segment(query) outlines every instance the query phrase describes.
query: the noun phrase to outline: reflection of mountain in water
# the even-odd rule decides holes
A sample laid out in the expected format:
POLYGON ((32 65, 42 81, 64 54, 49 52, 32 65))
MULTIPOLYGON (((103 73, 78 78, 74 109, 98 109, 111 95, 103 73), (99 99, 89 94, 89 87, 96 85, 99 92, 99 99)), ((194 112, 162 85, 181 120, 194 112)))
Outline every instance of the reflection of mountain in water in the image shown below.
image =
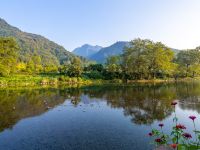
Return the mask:
POLYGON ((39 115, 45 112, 50 108, 52 108, 58 105, 63 103, 66 99, 70 100, 72 104, 76 107, 80 102, 85 104, 89 104, 90 102, 105 101, 110 108, 123 108, 124 115, 130 117, 132 122, 136 124, 150 124, 157 120, 162 120, 171 115, 172 111, 171 102, 176 99, 180 100, 179 108, 186 109, 191 109, 200 112, 200 83, 180 83, 176 84, 160 84, 156 85, 134 86, 124 87, 126 86, 106 86, 90 87, 80 88, 58 89, 48 89, 26 90, 0 90, 0 131, 1 131, 7 128, 10 128, 23 118, 39 115))

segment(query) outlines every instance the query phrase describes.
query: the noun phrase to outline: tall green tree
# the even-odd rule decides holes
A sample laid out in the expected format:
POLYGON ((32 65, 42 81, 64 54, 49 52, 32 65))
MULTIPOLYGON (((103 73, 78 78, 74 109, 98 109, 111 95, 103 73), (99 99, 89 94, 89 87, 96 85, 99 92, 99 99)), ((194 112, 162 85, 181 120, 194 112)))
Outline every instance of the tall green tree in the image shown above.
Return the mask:
POLYGON ((81 64, 81 60, 77 57, 75 57, 72 61, 68 68, 67 73, 70 77, 77 77, 81 76, 81 75, 83 71, 83 69, 81 64))
POLYGON ((147 61, 145 56, 146 46, 147 45, 153 43, 149 40, 136 39, 132 41, 131 41, 129 46, 125 48, 123 55, 123 67, 125 71, 126 74, 129 74, 130 77, 134 79, 141 79, 145 74, 148 66, 147 65, 147 61))
POLYGON ((200 49, 198 46, 196 49, 181 51, 178 53, 177 58, 177 62, 179 66, 179 70, 181 70, 181 72, 180 72, 182 76, 189 77, 189 76, 194 77, 198 75, 200 75, 200 68, 199 70, 200 64, 200 49))
POLYGON ((167 47, 163 44, 160 42, 156 42, 158 43, 150 43, 147 45, 146 46, 145 57, 147 61, 148 67, 148 72, 151 77, 156 78, 157 75, 162 75, 160 76, 167 75, 171 75, 173 72, 176 66, 172 61, 173 61, 174 57, 174 53, 171 49, 167 47))
POLYGON ((120 78, 122 72, 121 61, 121 56, 111 56, 107 58, 106 66, 107 76, 110 76, 110 79, 116 78, 120 78))
POLYGON ((134 79, 144 79, 156 78, 157 76, 162 77, 165 75, 169 76, 173 74, 176 67, 176 64, 173 63, 174 55, 173 51, 169 48, 167 47, 163 44, 159 42, 155 43, 147 39, 145 40, 140 39, 136 39, 132 41, 131 40, 129 47, 125 48, 123 56, 123 67, 125 71, 125 73, 132 77, 134 79))
POLYGON ((0 37, 0 76, 7 76, 11 74, 12 73, 16 72, 16 67, 18 58, 18 54, 19 48, 17 42, 16 43, 15 39, 8 37, 6 38, 0 37))
POLYGON ((41 58, 40 56, 35 54, 32 58, 34 65, 34 73, 38 73, 42 71, 43 69, 41 58))

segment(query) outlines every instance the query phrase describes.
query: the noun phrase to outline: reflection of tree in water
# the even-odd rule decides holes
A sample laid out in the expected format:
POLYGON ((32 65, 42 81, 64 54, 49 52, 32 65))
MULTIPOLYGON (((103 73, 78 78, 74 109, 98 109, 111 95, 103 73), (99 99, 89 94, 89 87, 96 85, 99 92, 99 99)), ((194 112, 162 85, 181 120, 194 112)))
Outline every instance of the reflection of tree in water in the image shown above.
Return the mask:
POLYGON ((59 104, 64 102, 65 98, 67 97, 67 93, 63 93, 59 90, 51 89, 29 90, 25 89, 27 90, 1 90, 0 93, 0 131, 4 130, 6 128, 10 128, 23 118, 38 115, 46 111, 50 108, 54 107, 59 104))
POLYGON ((167 85, 160 86, 156 85, 152 86, 148 86, 126 87, 104 87, 101 89, 97 89, 96 92, 96 96, 95 94, 95 90, 93 90, 86 92, 88 95, 92 94, 92 97, 97 97, 101 98, 106 99, 109 106, 115 108, 123 108, 124 110, 124 115, 126 116, 130 116, 132 121, 135 123, 140 124, 149 124, 153 122, 155 120, 161 120, 170 115, 172 111, 171 104, 172 100, 176 98, 176 94, 173 86, 167 85))
POLYGON ((198 112, 199 114, 200 112, 200 84, 199 82, 195 82, 189 83, 185 82, 187 83, 182 83, 182 84, 181 88, 179 84, 177 85, 178 89, 177 87, 177 92, 178 98, 180 102, 179 106, 183 109, 186 110, 193 110, 198 112))
POLYGON ((102 86, 78 88, 45 89, 29 90, 0 90, 0 131, 1 131, 7 128, 10 128, 20 120, 24 118, 41 114, 45 112, 50 108, 54 107, 62 103, 67 99, 71 101, 71 102, 75 107, 82 101, 81 98, 82 95, 88 96, 90 99, 95 98, 95 100, 106 101, 108 106, 112 108, 123 108, 124 112, 124 115, 130 117, 132 122, 138 124, 150 124, 157 120, 162 120, 169 116, 172 112, 171 102, 175 99, 181 100, 179 106, 183 109, 189 109, 196 110, 200 113, 200 83, 178 83, 177 85, 173 84, 162 84, 139 86, 102 86))
POLYGON ((200 111, 200 83, 196 82, 193 83, 189 82, 190 83, 164 84, 147 85, 143 86, 139 85, 130 87, 118 86, 93 87, 89 87, 83 90, 84 94, 88 95, 92 98, 96 98, 103 99, 107 100, 108 105, 113 108, 124 108, 124 115, 131 117, 131 121, 137 124, 150 124, 154 122, 152 121, 159 120, 164 120, 167 116, 171 115, 172 111, 171 102, 177 98, 180 102, 180 107, 184 109, 190 109, 200 111))
POLYGON ((71 96, 71 100, 70 98, 72 104, 76 107, 81 101, 81 97, 80 99, 82 92, 79 88, 70 88, 69 90, 68 88, 68 92, 71 96))

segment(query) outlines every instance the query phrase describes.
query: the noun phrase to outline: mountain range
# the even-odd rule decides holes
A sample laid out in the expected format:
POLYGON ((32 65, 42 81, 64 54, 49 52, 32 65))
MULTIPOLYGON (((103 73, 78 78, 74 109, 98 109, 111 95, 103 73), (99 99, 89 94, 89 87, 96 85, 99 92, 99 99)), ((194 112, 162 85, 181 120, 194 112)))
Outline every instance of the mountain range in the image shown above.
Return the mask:
POLYGON ((0 36, 3 37, 14 37, 17 41, 20 47, 20 59, 25 62, 28 62, 32 57, 32 56, 36 55, 40 56, 42 65, 45 66, 49 66, 54 65, 58 66, 58 65, 63 63, 64 61, 68 61, 77 56, 68 51, 63 47, 59 45, 52 41, 51 41, 44 37, 43 36, 30 33, 24 32, 17 28, 9 24, 4 20, 0 18, 0 36))
POLYGON ((95 61, 98 63, 105 63, 107 58, 110 56, 112 56, 122 54, 123 50, 125 46, 128 46, 129 42, 121 41, 115 43, 110 46, 106 47, 96 46, 92 46, 87 44, 75 49, 75 50, 72 51, 73 53, 78 55, 81 56, 85 57, 90 60, 95 61))
MULTIPOLYGON (((75 49, 73 52, 73 53, 78 55, 81 56, 85 57, 90 60, 92 61, 96 61, 98 63, 105 63, 107 58, 110 56, 113 56, 122 54, 125 47, 126 47, 130 44, 129 43, 128 41, 119 41, 115 43, 110 46, 102 48, 96 51, 92 51, 92 53, 90 53, 90 55, 85 56, 88 51, 87 47, 89 46, 92 50, 92 48, 96 48, 92 46, 87 44, 88 46, 85 46, 85 45, 80 48, 75 49)), ((175 55, 177 55, 177 54, 180 50, 172 48, 171 48, 173 52, 174 50, 175 55)), ((99 48, 101 47, 99 46, 98 46, 99 48)))
MULTIPOLYGON (((86 61, 85 57, 89 60, 95 61, 98 63, 105 63, 107 58, 110 56, 119 55, 123 53, 124 47, 129 45, 129 42, 125 41, 119 41, 111 45, 112 46, 105 47, 97 46, 99 45, 94 46, 87 44, 84 45, 73 50, 72 53, 68 51, 63 47, 48 39, 40 35, 24 32, 17 28, 9 24, 4 20, 0 18, 0 36, 3 37, 14 37, 17 41, 20 47, 20 58, 23 62, 27 62, 35 55, 40 56, 42 65, 45 66, 58 66, 64 62, 65 61, 69 61, 74 58, 78 55, 83 60, 81 61, 86 61)), ((176 53, 174 54, 177 54, 179 50, 175 49, 171 49, 176 53)))
POLYGON ((122 41, 118 41, 120 42, 117 42, 113 44, 110 46, 103 48, 96 53, 94 54, 90 57, 89 58, 90 60, 94 60, 95 61, 98 63, 105 63, 107 58, 110 56, 118 55, 122 54, 125 47, 129 45, 129 42, 122 41))
POLYGON ((88 45, 90 44, 86 44, 73 50, 72 53, 73 53, 79 56, 84 56, 82 57, 88 58, 99 51, 101 48, 102 50, 102 47, 97 45, 96 46, 88 45))

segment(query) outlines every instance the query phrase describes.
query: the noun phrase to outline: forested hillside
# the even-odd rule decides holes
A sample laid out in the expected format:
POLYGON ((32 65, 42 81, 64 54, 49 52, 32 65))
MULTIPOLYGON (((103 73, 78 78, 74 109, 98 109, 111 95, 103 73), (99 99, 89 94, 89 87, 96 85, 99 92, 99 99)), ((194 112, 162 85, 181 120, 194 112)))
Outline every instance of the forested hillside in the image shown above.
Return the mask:
POLYGON ((18 45, 20 49, 19 52, 19 59, 21 67, 24 68, 28 66, 34 70, 40 70, 42 66, 45 72, 46 71, 55 71, 57 67, 65 62, 67 62, 76 57, 75 55, 67 51, 61 46, 49 40, 42 36, 34 34, 28 33, 22 31, 17 28, 10 25, 4 20, 0 18, 0 37, 11 37, 15 38, 18 45), (32 67, 36 64, 40 65, 39 66, 39 68, 35 69, 32 67))

